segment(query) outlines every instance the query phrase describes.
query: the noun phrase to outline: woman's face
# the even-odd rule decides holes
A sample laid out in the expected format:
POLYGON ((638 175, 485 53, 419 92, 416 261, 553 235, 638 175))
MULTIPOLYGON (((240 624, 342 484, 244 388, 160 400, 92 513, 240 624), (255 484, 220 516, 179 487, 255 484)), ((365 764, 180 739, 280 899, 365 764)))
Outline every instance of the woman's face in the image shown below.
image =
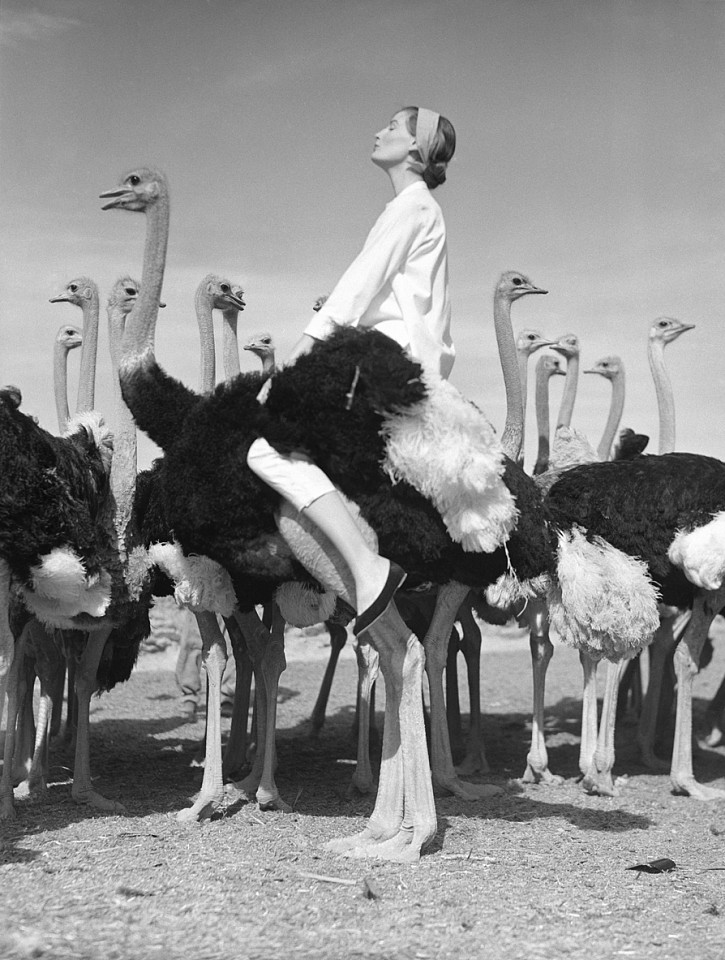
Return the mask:
POLYGON ((408 159, 411 150, 415 149, 415 139, 408 130, 405 111, 400 111, 394 115, 388 124, 376 134, 374 147, 371 158, 377 165, 386 168, 397 165, 408 159))

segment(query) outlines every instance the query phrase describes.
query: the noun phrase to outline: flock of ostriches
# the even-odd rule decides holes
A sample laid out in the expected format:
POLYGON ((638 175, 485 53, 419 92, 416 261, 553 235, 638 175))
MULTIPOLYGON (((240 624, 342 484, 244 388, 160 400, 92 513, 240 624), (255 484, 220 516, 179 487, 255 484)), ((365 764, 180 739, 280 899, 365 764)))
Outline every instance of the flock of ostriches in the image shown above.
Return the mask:
POLYGON ((210 275, 197 290, 202 382, 198 393, 167 374, 155 360, 154 343, 169 229, 169 187, 162 172, 140 167, 103 196, 105 207, 145 213, 146 235, 141 283, 124 276, 107 300, 115 411, 107 420, 93 409, 99 302, 95 283, 81 276, 53 301, 74 303, 83 310, 83 330, 65 324, 58 333, 54 358, 59 437, 22 412, 21 392, 11 385, 0 390, 0 704, 8 700, 0 817, 13 818, 17 796, 46 794, 49 732, 69 674, 69 703, 76 699, 73 798, 98 809, 121 813, 123 806, 93 790, 89 757, 89 703, 91 695, 129 677, 149 627, 152 599, 170 595, 194 613, 201 633, 208 688, 206 751, 202 790, 180 819, 207 817, 223 805, 231 785, 264 808, 287 809, 274 782, 277 687, 284 662, 284 625, 328 624, 334 647, 316 714, 318 724, 334 664, 355 611, 354 584, 341 558, 320 532, 261 482, 246 466, 247 447, 261 434, 281 451, 304 450, 331 476, 370 543, 409 572, 406 588, 358 644, 360 710, 357 787, 372 790, 367 738, 372 683, 380 668, 386 691, 382 760, 374 812, 359 834, 330 841, 328 849, 349 856, 415 860, 437 831, 433 786, 475 802, 499 789, 460 778, 486 768, 478 704, 479 616, 500 624, 513 617, 530 630, 533 673, 533 726, 524 781, 554 783, 544 740, 545 676, 553 650, 548 629, 579 651, 584 677, 580 763, 585 790, 612 795, 617 694, 624 671, 649 646, 649 681, 638 730, 644 762, 659 764, 653 749, 662 676, 673 651, 677 701, 671 779, 674 790, 707 801, 725 793, 697 782, 692 767, 692 683, 712 620, 725 603, 725 462, 674 450, 674 409, 662 352, 689 326, 665 317, 651 324, 648 351, 660 409, 660 452, 642 454, 646 439, 630 430, 617 435, 624 401, 624 369, 619 357, 605 357, 591 371, 612 381, 610 415, 597 451, 570 426, 578 378, 579 343, 572 334, 553 342, 528 329, 514 338, 510 314, 515 299, 544 292, 519 272, 504 272, 494 293, 494 324, 506 386, 507 418, 499 438, 479 409, 449 384, 421 370, 393 341, 373 331, 344 328, 298 361, 275 372, 272 337, 263 334, 246 345, 264 360, 261 372, 240 373, 236 318, 245 305, 241 287, 210 275), (449 725, 456 726, 457 686, 448 648, 458 650, 457 621, 469 670, 472 734, 461 766, 453 765, 449 725), (540 451, 532 477, 522 466, 527 360, 547 344, 568 361, 544 353, 535 368, 540 451), (222 757, 220 685, 227 657, 224 624, 237 662, 237 689, 229 740, 222 757), (66 376, 67 352, 81 346, 77 412, 69 417, 66 376), (136 429, 142 429, 163 451, 150 470, 137 472, 136 429), (549 451, 549 379, 565 372, 567 382, 549 451), (250 770, 243 770, 252 673, 257 721, 257 749, 250 770), (213 310, 223 310, 225 380, 216 386, 213 310), (598 718, 596 671, 600 659, 608 665, 603 705, 598 718), (429 688, 430 740, 426 736, 421 690, 425 669, 429 688), (39 714, 34 719, 31 690, 40 678, 39 714), (264 403, 257 395, 273 372, 264 403))

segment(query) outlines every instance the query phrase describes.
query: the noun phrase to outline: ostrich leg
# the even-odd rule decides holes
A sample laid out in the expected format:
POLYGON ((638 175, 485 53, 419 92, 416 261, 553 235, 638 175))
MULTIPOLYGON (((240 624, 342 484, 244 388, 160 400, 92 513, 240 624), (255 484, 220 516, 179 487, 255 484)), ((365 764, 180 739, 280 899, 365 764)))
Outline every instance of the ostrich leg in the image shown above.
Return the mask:
POLYGON ((675 738, 670 777, 675 792, 687 794, 698 800, 713 800, 725 798, 725 791, 698 783, 694 777, 692 761, 692 681, 698 669, 700 654, 713 619, 725 603, 725 584, 717 590, 709 591, 698 590, 694 599, 691 619, 675 652, 674 658, 677 681, 677 704, 675 738))
POLYGON ((316 739, 325 721, 325 714, 332 684, 340 654, 347 641, 347 630, 341 624, 327 621, 326 626, 330 636, 331 649, 330 654, 318 695, 310 717, 311 727, 311 736, 316 739))
POLYGON ((706 717, 708 725, 708 733, 704 739, 707 746, 712 747, 720 745, 723 741, 724 737, 723 727, 725 726, 723 722, 723 711, 725 711, 725 679, 724 677, 718 689, 708 705, 707 710, 706 717))
POLYGON ((421 692, 424 655, 422 646, 405 625, 392 603, 390 608, 369 632, 370 640, 380 654, 380 663, 386 690, 386 704, 380 782, 375 808, 366 828, 357 835, 328 842, 324 849, 358 858, 373 858, 412 863, 419 859, 421 849, 435 836, 436 818, 424 726, 421 692))
POLYGON ((210 816, 221 809, 225 798, 222 774, 221 727, 221 681, 227 659, 226 644, 215 614, 208 612, 195 613, 202 640, 202 660, 207 673, 207 714, 204 771, 200 793, 191 807, 183 809, 177 814, 177 819, 182 822, 197 821, 210 816))
POLYGON ((591 767, 597 743, 598 731, 598 715, 596 682, 598 661, 581 649, 579 655, 583 673, 583 688, 581 734, 579 761, 580 773, 585 776, 591 767))
MULTIPOLYGON (((13 763, 13 782, 16 788, 22 784, 26 784, 29 770, 31 765, 36 735, 36 729, 33 705, 34 690, 36 676, 31 633, 35 622, 32 620, 26 625, 27 643, 22 661, 19 665, 17 680, 17 716, 13 763)), ((24 790, 18 795, 24 795, 28 791, 24 790)))
POLYGON ((525 614, 530 633, 529 640, 532 662, 533 701, 531 746, 527 758, 527 765, 522 778, 524 782, 535 783, 542 782, 552 784, 560 784, 563 778, 550 772, 544 733, 544 708, 546 675, 549 663, 553 655, 553 646, 549 637, 549 625, 547 605, 543 599, 534 599, 529 601, 525 614))
POLYGON ((78 701, 78 723, 76 743, 72 797, 76 803, 85 804, 108 813, 122 814, 126 812, 122 804, 107 799, 93 789, 90 764, 90 699, 97 686, 97 670, 104 648, 112 629, 110 625, 98 631, 89 633, 87 639, 76 675, 76 690, 78 701))
MULTIPOLYGON (((459 755, 463 754, 464 748, 458 680, 458 654, 461 649, 461 645, 458 633, 455 628, 449 639, 445 678, 446 713, 449 737, 452 753, 459 755)), ((457 767, 457 772, 461 772, 460 767, 457 767)))
POLYGON ((5 681, 3 696, 7 693, 7 718, 3 760, 3 770, 0 782, 0 821, 16 819, 14 804, 13 777, 13 759, 15 751, 18 713, 21 706, 20 699, 20 672, 24 660, 27 624, 17 642, 13 641, 14 649, 14 657, 10 662, 5 681))
POLYGON ((291 812, 291 808, 280 796, 274 778, 276 763, 276 714, 279 677, 286 667, 284 648, 284 633, 285 623, 275 603, 273 607, 271 630, 267 629, 254 612, 236 615, 249 646, 252 659, 255 666, 255 689, 257 693, 258 731, 258 744, 252 769, 249 775, 241 781, 234 783, 234 787, 248 797, 256 796, 260 810, 276 809, 285 812, 291 812))
POLYGON ((239 778, 246 763, 247 735, 251 694, 252 664, 247 649, 247 645, 236 618, 232 616, 224 619, 230 639, 236 666, 236 683, 229 737, 224 753, 223 762, 223 776, 225 780, 239 778))
MULTIPOLYGON (((10 587, 10 573, 7 563, 0 559, 0 723, 2 719, 10 673, 14 657, 15 641, 9 621, 10 587)), ((8 722, 7 729, 11 726, 8 722)))
POLYGON ((482 638, 480 629, 474 617, 470 604, 465 600, 456 614, 462 629, 462 645, 466 665, 470 699, 470 726, 466 744, 466 753, 461 763, 456 766, 456 772, 463 776, 489 772, 490 768, 486 757, 482 726, 480 683, 480 659, 482 638))
POLYGON ((371 706, 374 686, 379 672, 379 656, 377 650, 362 638, 356 645, 356 655, 358 666, 357 717, 357 762, 350 789, 366 795, 374 790, 375 784, 370 759, 370 740, 371 706))
POLYGON ((467 784, 460 780, 453 765, 447 726, 443 678, 443 672, 446 665, 448 641, 459 609, 470 589, 461 583, 451 581, 439 589, 434 613, 423 643, 426 658, 425 667, 429 683, 431 723, 431 764, 434 787, 450 792, 464 800, 474 800, 492 796, 502 792, 501 788, 486 784, 467 784))
POLYGON ((603 704, 598 737, 592 760, 583 780, 583 785, 587 792, 607 796, 615 796, 618 792, 613 783, 612 772, 615 757, 614 740, 616 720, 617 696, 622 677, 628 664, 627 658, 616 662, 607 661, 607 671, 603 704))
POLYGON ((673 649, 682 636, 690 618, 690 610, 678 611, 675 617, 663 616, 649 648, 650 654, 649 680, 638 727, 637 736, 642 761, 647 768, 655 770, 667 770, 669 765, 654 754, 654 746, 664 673, 668 658, 673 649))

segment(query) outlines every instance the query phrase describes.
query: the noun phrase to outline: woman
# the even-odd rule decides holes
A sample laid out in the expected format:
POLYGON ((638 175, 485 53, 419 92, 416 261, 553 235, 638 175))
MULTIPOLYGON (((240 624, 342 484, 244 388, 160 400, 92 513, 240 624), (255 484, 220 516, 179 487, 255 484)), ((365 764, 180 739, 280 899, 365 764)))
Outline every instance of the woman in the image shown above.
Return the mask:
MULTIPOLYGON (((370 232, 362 250, 309 323, 286 363, 291 363, 331 333, 337 324, 376 328, 401 344, 413 359, 447 379, 455 357, 451 338, 446 235, 441 209, 429 192, 446 180, 446 168, 455 151, 455 131, 447 119, 430 110, 406 106, 376 135, 371 160, 389 175, 395 195, 370 232)), ((401 568, 369 549, 341 497, 327 476, 302 454, 281 455, 262 438, 250 446, 247 464, 261 478, 316 523, 345 559, 354 578, 358 613, 354 629, 356 635, 371 627, 383 614, 407 576, 401 568)))

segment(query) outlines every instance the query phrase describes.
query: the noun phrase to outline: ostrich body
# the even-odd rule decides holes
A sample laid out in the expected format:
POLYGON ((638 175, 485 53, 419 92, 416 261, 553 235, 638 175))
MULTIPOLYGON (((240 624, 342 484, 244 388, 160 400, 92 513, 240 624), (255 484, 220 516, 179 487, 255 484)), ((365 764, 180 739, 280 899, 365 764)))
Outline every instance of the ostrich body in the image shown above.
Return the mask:
MULTIPOLYGON (((148 226, 141 297, 126 326, 121 377, 124 395, 138 423, 165 451, 165 482, 169 519, 185 550, 206 553, 229 570, 242 608, 269 598, 275 584, 304 576, 273 523, 278 498, 249 471, 238 469, 256 432, 268 437, 277 427, 277 442, 310 449, 308 438, 291 419, 275 417, 275 406, 280 403, 286 415, 307 416, 310 399, 291 411, 284 402, 295 379, 309 377, 309 368, 298 370, 304 361, 329 363, 330 352, 338 362, 341 350, 346 359, 332 384, 317 381, 316 411, 339 411, 351 393, 352 376, 358 366, 357 395, 369 398, 363 409, 353 403, 350 418, 358 436, 377 438, 382 417, 372 409, 412 408, 427 396, 418 366, 405 358, 396 343, 375 332, 347 331, 324 343, 274 378, 266 406, 262 410, 256 398, 262 377, 247 374, 217 388, 210 397, 199 398, 162 372, 153 355, 154 326, 164 264, 168 225, 168 194, 164 176, 143 168, 128 175, 120 188, 105 194, 111 205, 146 212, 148 226), (220 503, 217 476, 232 486, 220 503)), ((381 665, 388 689, 383 768, 375 813, 363 835, 341 843, 362 855, 414 860, 435 831, 435 818, 423 730, 420 691, 422 657, 417 643, 392 606, 369 633, 381 656, 381 665)), ((365 491, 366 478, 380 498, 379 446, 376 438, 375 449, 355 476, 356 493, 365 491)), ((418 511, 437 532, 432 536, 451 549, 437 512, 419 495, 413 498, 418 511)), ((512 517, 507 508, 489 529, 493 544, 512 517)), ((310 556, 301 529, 288 533, 302 557, 310 556)), ((337 588, 354 607, 354 590, 338 577, 337 588)), ((494 483, 491 491, 497 504, 499 493, 494 483)), ((312 551, 321 560, 319 540, 312 551)), ((395 495, 384 491, 389 502, 395 495)))

